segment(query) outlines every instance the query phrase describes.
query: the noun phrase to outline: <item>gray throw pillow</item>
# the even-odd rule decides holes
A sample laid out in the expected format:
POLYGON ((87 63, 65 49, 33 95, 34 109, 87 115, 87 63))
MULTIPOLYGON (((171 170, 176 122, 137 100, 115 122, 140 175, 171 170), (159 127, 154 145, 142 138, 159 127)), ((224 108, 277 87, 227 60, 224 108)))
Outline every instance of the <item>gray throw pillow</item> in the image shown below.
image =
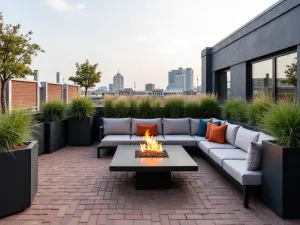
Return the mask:
POLYGON ((251 143, 248 149, 246 158, 247 170, 249 171, 253 171, 261 169, 262 159, 262 144, 257 142, 251 142, 251 143))
POLYGON ((103 121, 104 135, 123 135, 130 135, 131 131, 131 118, 103 118, 103 121))
POLYGON ((238 125, 231 124, 229 123, 225 123, 229 126, 227 126, 226 135, 226 142, 232 145, 235 145, 236 136, 239 128, 241 127, 238 125))

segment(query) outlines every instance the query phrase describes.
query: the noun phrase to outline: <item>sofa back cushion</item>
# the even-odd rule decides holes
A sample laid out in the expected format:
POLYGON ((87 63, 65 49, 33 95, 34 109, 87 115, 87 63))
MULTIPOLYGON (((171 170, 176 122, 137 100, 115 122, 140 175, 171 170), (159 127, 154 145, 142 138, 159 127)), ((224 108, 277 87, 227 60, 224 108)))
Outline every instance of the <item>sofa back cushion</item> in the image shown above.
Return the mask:
POLYGON ((139 124, 138 122, 137 127, 137 136, 145 136, 147 129, 149 133, 147 134, 150 136, 157 136, 157 124, 139 124))
POLYGON ((103 118, 103 121, 104 135, 120 135, 122 134, 127 135, 131 133, 131 118, 103 118))
POLYGON ((190 119, 188 118, 173 119, 167 118, 163 118, 163 134, 166 135, 179 134, 184 135, 189 135, 190 133, 190 119))
POLYGON ((226 142, 232 145, 235 145, 236 136, 239 128, 241 127, 239 125, 235 125, 233 124, 227 123, 228 127, 227 126, 226 137, 226 142))
POLYGON ((274 141, 275 139, 275 138, 269 135, 262 132, 260 132, 259 139, 258 138, 258 143, 262 143, 262 141, 274 141))
POLYGON ((191 134, 192 135, 198 135, 199 127, 200 119, 196 119, 190 118, 191 134))
POLYGON ((132 118, 132 130, 131 128, 132 135, 136 135, 137 133, 137 124, 157 124, 157 135, 161 135, 162 133, 162 125, 161 118, 146 119, 142 119, 132 118))
POLYGON ((257 142, 260 133, 240 127, 237 132, 235 143, 235 146, 247 152, 248 149, 252 141, 253 142, 257 142))

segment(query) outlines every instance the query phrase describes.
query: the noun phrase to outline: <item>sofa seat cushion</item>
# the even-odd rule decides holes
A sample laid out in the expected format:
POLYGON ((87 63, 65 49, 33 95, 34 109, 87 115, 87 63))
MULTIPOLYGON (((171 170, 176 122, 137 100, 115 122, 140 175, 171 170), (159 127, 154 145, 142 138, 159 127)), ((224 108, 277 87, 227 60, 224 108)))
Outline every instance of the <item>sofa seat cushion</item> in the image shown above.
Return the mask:
POLYGON ((209 152, 209 156, 217 163, 221 166, 223 165, 223 160, 245 160, 247 156, 247 153, 242 150, 238 149, 211 149, 209 152))
MULTIPOLYGON (((142 136, 132 135, 130 140, 130 144, 133 145, 140 145, 138 144, 143 143, 146 141, 144 141, 142 136)), ((165 140, 163 136, 162 135, 158 135, 154 137, 158 142, 164 144, 165 142, 165 140)))
POLYGON ((101 145, 104 147, 117 147, 119 145, 130 145, 130 135, 106 135, 101 141, 101 145))
POLYGON ((198 136, 196 135, 191 136, 197 141, 197 143, 201 141, 207 141, 209 140, 204 137, 198 136))
POLYGON ((236 147, 226 143, 225 144, 221 144, 213 142, 205 141, 200 141, 198 145, 201 150, 207 154, 209 154, 209 150, 212 149, 235 149, 236 147))
POLYGON ((246 160, 224 160, 223 163, 223 169, 229 174, 237 181, 241 184, 244 185, 261 185, 261 172, 260 170, 254 171, 248 171, 247 168, 246 160))
POLYGON ((174 145, 191 146, 197 146, 197 142, 192 136, 188 135, 164 135, 165 143, 167 145, 174 145))

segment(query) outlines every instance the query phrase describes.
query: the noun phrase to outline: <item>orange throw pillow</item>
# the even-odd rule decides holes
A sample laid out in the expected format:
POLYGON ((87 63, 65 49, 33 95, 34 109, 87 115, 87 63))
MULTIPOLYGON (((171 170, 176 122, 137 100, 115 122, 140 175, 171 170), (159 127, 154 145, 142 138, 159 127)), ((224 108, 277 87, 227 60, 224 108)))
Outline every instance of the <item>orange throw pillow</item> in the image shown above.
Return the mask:
POLYGON ((144 136, 146 132, 146 130, 149 130, 150 134, 150 136, 157 136, 157 124, 137 124, 137 136, 144 136))
POLYGON ((208 141, 223 144, 225 143, 225 139, 227 127, 227 125, 221 125, 223 126, 212 127, 211 126, 210 133, 208 141))
POLYGON ((211 127, 218 127, 218 125, 216 124, 214 124, 210 122, 208 122, 207 125, 207 129, 205 137, 206 139, 210 139, 209 138, 211 127))

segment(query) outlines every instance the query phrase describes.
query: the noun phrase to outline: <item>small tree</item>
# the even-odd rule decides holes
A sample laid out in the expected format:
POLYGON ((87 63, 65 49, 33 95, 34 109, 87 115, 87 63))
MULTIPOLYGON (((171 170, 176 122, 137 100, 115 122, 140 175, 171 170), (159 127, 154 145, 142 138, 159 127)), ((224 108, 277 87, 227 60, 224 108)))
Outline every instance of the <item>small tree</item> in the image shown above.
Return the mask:
POLYGON ((98 64, 91 65, 87 59, 86 62, 81 64, 77 63, 75 65, 77 69, 76 74, 76 76, 73 76, 68 79, 71 81, 72 81, 85 88, 85 97, 87 96, 87 92, 88 88, 90 88, 95 87, 96 83, 100 82, 101 74, 100 70, 99 72, 96 71, 98 64))
POLYGON ((44 52, 38 44, 31 43, 31 35, 34 34, 30 31, 25 34, 19 34, 21 26, 20 24, 15 25, 8 24, 4 24, 3 16, 0 11, 0 71, 1 93, 1 111, 5 113, 7 103, 5 94, 6 90, 6 82, 14 78, 24 78, 28 75, 32 75, 33 71, 28 67, 32 62, 32 56, 36 56, 40 52, 44 52))
POLYGON ((282 80, 281 83, 286 84, 292 85, 296 87, 297 87, 297 58, 295 58, 295 62, 291 63, 291 65, 287 65, 286 67, 288 68, 285 70, 286 79, 287 78, 286 80, 282 80))

